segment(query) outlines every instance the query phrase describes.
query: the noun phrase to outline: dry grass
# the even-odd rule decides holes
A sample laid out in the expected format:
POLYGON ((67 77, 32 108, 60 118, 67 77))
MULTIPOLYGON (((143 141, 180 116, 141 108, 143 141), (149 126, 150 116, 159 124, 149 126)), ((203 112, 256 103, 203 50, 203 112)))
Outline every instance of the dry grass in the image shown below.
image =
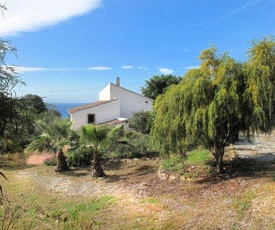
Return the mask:
MULTIPOLYGON (((8 178, 8 182, 1 181, 5 194, 10 201, 11 210, 18 208, 11 229, 124 229, 231 229, 275 229, 275 217, 274 213, 275 207, 275 162, 261 162, 250 159, 236 159, 226 165, 228 173, 224 176, 210 175, 203 180, 197 181, 161 181, 156 174, 160 163, 159 159, 111 161, 106 163, 104 167, 108 177, 103 179, 93 179, 88 169, 73 169, 67 173, 59 174, 54 172, 54 167, 24 165, 21 160, 13 160, 14 164, 9 168, 6 160, 6 170, 3 171, 8 178)), ((231 148, 228 152, 226 159, 230 159, 231 153, 237 150, 231 148)), ((0 210, 2 216, 8 206, 7 202, 0 210)), ((12 217, 9 213, 7 220, 12 217)))

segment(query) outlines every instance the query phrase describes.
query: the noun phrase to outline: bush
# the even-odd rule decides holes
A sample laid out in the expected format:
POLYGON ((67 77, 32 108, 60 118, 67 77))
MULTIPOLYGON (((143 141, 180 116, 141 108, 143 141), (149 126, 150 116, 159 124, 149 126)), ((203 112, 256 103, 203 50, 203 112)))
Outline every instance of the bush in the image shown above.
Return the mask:
POLYGON ((50 156, 45 159, 44 158, 43 164, 47 166, 56 166, 57 164, 55 155, 51 155, 53 156, 50 156))
POLYGON ((149 134, 152 126, 153 116, 151 112, 150 111, 146 111, 142 110, 143 111, 135 112, 134 112, 132 116, 129 120, 130 127, 136 130, 137 131, 145 134, 149 134))
POLYGON ((143 134, 139 132, 133 131, 127 131, 129 132, 125 132, 124 137, 122 138, 118 141, 113 143, 113 144, 110 149, 112 151, 110 152, 109 157, 121 158, 125 157, 126 158, 135 158, 150 157, 154 157, 158 156, 158 152, 152 150, 152 145, 151 140, 149 135, 143 134))
POLYGON ((92 155, 88 149, 86 150, 84 150, 73 153, 72 155, 68 157, 68 161, 67 162, 69 167, 81 167, 90 166, 91 164, 92 159, 93 159, 92 155))

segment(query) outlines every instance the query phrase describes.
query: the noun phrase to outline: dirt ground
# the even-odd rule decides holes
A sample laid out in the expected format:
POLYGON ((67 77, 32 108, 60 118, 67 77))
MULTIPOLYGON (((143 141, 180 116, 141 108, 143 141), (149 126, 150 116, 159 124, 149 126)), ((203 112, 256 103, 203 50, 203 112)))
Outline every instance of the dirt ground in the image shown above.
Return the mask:
POLYGON ((25 162, 29 165, 43 165, 43 161, 49 156, 49 154, 45 154, 45 153, 43 154, 32 154, 27 158, 27 162, 25 162))
POLYGON ((40 166, 47 155, 31 155, 27 161, 32 167, 17 171, 16 177, 21 181, 27 181, 41 187, 44 193, 62 194, 67 197, 82 196, 87 198, 93 196, 100 197, 106 195, 118 197, 119 201, 110 213, 115 213, 116 222, 111 227, 106 218, 102 217, 102 226, 98 229, 132 229, 131 227, 123 228, 127 226, 141 226, 133 229, 265 229, 275 229, 275 137, 259 135, 251 142, 244 139, 230 148, 237 156, 229 162, 226 162, 227 172, 224 176, 214 175, 202 181, 174 180, 161 180, 157 174, 160 164, 160 159, 133 159, 115 160, 107 162, 103 165, 105 171, 108 176, 104 178, 92 179, 90 169, 72 169, 68 172, 61 174, 53 172, 53 167, 40 166), (107 225, 103 224, 105 220, 107 225))

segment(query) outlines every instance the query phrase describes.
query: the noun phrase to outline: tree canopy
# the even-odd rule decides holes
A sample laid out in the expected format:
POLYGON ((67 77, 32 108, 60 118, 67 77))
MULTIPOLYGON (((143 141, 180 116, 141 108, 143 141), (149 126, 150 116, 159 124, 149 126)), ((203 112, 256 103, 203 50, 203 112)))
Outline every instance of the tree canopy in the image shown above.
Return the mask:
POLYGON ((222 161, 224 153, 225 146, 236 139, 236 135, 241 131, 248 133, 258 130, 265 132, 269 132, 274 126, 274 66, 275 60, 274 50, 275 44, 273 38, 267 38, 262 41, 254 43, 252 47, 249 51, 249 59, 247 63, 238 63, 226 53, 218 55, 215 46, 201 52, 200 59, 202 61, 199 68, 188 71, 181 82, 177 85, 172 86, 165 94, 157 98, 154 108, 156 116, 152 132, 153 136, 160 144, 163 154, 168 154, 177 153, 184 154, 184 149, 189 145, 198 145, 202 144, 213 152, 217 165, 217 171, 223 173, 223 165, 222 161))
POLYGON ((145 82, 145 86, 143 87, 141 87, 142 94, 147 97, 154 99, 154 100, 160 95, 167 91, 170 86, 174 84, 178 84, 182 78, 181 77, 177 77, 173 75, 169 74, 171 75, 160 75, 162 76, 157 75, 153 76, 150 80, 146 80, 145 82))
POLYGON ((26 106, 30 107, 30 108, 35 110, 38 114, 42 113, 48 110, 46 105, 41 97, 37 95, 31 94, 27 94, 21 98, 23 102, 27 105, 26 106))
POLYGON ((13 67, 8 66, 5 61, 6 57, 9 53, 15 53, 17 50, 6 41, 0 39, 0 152, 5 151, 7 147, 8 140, 12 142, 15 138, 19 142, 18 138, 23 137, 26 133, 26 131, 33 121, 33 110, 29 109, 25 105, 20 99, 16 98, 13 91, 14 87, 20 84, 24 84, 20 78, 16 74, 13 67))

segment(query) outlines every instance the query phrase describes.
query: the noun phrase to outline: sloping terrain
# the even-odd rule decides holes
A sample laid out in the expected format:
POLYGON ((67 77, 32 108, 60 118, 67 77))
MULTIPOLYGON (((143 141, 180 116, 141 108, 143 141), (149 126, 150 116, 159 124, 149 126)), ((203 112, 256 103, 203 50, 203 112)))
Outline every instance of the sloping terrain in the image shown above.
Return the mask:
POLYGON ((160 165, 160 159, 128 160, 117 160, 109 161, 104 164, 105 171, 108 176, 104 178, 92 178, 89 169, 72 169, 67 173, 60 174, 54 172, 54 167, 48 167, 37 165, 28 165, 18 168, 13 168, 4 171, 10 182, 2 183, 5 193, 11 202, 11 209, 20 203, 20 208, 17 212, 18 216, 13 221, 13 229, 275 229, 275 163, 271 157, 275 148, 273 138, 264 136, 255 138, 255 142, 241 142, 230 149, 225 159, 229 159, 233 151, 237 156, 232 161, 226 162, 227 172, 224 176, 211 175, 203 180, 160 180, 156 173, 160 165))

